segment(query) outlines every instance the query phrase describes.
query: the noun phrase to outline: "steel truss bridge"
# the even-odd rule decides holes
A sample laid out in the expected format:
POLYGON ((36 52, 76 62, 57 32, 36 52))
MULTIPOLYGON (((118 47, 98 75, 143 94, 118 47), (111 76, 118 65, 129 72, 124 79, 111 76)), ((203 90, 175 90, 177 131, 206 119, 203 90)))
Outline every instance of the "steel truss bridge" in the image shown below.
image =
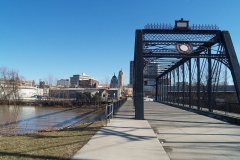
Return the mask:
POLYGON ((199 109, 203 107, 208 109, 211 113, 213 110, 214 102, 218 101, 235 100, 239 105, 240 99, 240 69, 239 64, 230 35, 228 31, 222 31, 215 25, 194 25, 190 26, 188 21, 182 20, 176 20, 174 27, 170 24, 148 24, 142 29, 136 30, 135 37, 134 64, 133 70, 134 84, 133 83, 134 95, 135 117, 137 119, 144 119, 143 86, 146 85, 152 85, 156 91, 156 101, 161 102, 170 103, 182 106, 195 106, 199 109), (229 94, 229 84, 234 85, 234 94, 229 94), (149 82, 155 82, 150 84, 149 82))

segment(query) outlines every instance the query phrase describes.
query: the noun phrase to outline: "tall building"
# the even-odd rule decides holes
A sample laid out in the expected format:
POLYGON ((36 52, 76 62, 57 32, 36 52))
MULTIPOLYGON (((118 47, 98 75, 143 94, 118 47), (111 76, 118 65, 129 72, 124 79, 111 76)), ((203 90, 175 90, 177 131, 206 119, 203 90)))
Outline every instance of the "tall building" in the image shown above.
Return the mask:
POLYGON ((119 71, 118 80, 118 88, 123 88, 124 84, 124 73, 122 69, 119 71))
POLYGON ((114 75, 111 80, 110 84, 110 88, 118 88, 118 78, 115 76, 115 72, 114 75))
POLYGON ((73 87, 78 86, 79 85, 80 75, 72 75, 74 76, 70 77, 70 86, 73 87))
POLYGON ((144 78, 144 85, 155 85, 155 79, 159 74, 160 76, 160 64, 158 63, 148 63, 148 65, 144 68, 143 72, 144 76, 146 76, 149 78, 144 78))
MULTIPOLYGON (((143 75, 149 78, 144 78, 144 85, 147 86, 151 86, 155 85, 155 79, 160 73, 160 64, 158 63, 154 63, 150 62, 146 67, 144 67, 143 71, 143 75)), ((129 80, 130 85, 133 85, 134 81, 134 74, 133 76, 134 68, 134 61, 130 61, 130 82, 129 80)))
POLYGON ((125 79, 124 78, 124 73, 122 69, 119 71, 118 77, 115 76, 115 72, 114 75, 111 80, 110 84, 110 88, 117 88, 122 89, 123 88, 125 79))
POLYGON ((79 87, 84 88, 97 88, 99 84, 100 83, 96 80, 92 79, 87 79, 89 80, 80 80, 79 83, 79 87))
POLYGON ((78 87, 80 85, 80 81, 87 81, 91 79, 94 80, 94 78, 90 77, 92 76, 87 75, 84 73, 80 74, 74 75, 71 77, 70 78, 70 86, 73 87, 78 87))

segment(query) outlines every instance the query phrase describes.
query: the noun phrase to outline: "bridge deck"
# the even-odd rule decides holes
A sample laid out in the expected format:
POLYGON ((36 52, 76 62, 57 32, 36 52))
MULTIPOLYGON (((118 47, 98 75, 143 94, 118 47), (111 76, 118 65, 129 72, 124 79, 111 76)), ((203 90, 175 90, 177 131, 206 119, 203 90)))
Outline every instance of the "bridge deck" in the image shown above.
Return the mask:
POLYGON ((231 124, 209 117, 170 106, 154 102, 145 102, 145 120, 134 120, 134 111, 132 101, 128 100, 107 126, 102 128, 72 159, 102 159, 106 160, 111 159, 150 159, 193 160, 216 159, 220 160, 233 159, 239 159, 240 155, 240 126, 231 124))
POLYGON ((220 160, 233 159, 239 159, 240 155, 240 126, 231 124, 206 116, 184 110, 166 105, 153 102, 145 102, 145 117, 157 135, 162 144, 164 148, 171 160, 185 160, 189 159, 190 160, 194 159, 195 160, 199 159, 203 160, 216 159, 220 160))

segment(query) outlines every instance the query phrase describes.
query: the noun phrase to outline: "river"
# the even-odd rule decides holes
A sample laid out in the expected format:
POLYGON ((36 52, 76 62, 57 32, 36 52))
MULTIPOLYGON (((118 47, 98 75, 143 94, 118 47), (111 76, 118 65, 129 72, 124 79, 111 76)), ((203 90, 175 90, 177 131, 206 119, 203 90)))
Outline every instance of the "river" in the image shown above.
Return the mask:
POLYGON ((37 106, 12 106, 0 105, 0 135, 12 135, 28 133, 36 132, 37 131, 48 128, 59 128, 67 126, 85 123, 104 119, 104 116, 101 111, 97 111, 93 109, 79 108, 61 108, 37 106))

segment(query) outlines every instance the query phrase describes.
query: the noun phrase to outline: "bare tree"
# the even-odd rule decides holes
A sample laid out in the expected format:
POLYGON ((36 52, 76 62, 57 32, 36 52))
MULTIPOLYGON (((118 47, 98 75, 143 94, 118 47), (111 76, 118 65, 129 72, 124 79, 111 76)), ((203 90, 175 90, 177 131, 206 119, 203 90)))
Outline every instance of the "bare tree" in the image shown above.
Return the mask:
POLYGON ((50 75, 49 73, 47 77, 44 77, 44 81, 46 85, 52 86, 57 84, 57 79, 54 75, 50 73, 50 75))
POLYGON ((101 81, 102 84, 109 85, 110 87, 110 80, 109 76, 104 76, 104 77, 101 81))
POLYGON ((7 109, 10 111, 9 108, 12 108, 10 113, 9 111, 8 114, 6 114, 5 122, 1 124, 0 129, 1 130, 6 130, 6 132, 10 134, 14 134, 17 133, 17 129, 18 123, 17 125, 17 120, 21 111, 18 105, 19 103, 19 86, 21 82, 21 80, 18 71, 13 69, 9 69, 6 67, 0 67, 0 98, 1 104, 3 104, 12 105, 7 107, 7 109))
POLYGON ((10 101, 15 104, 16 104, 17 101, 19 97, 19 85, 21 81, 20 77, 17 71, 13 69, 9 69, 5 67, 1 67, 0 70, 0 87, 1 85, 0 92, 1 102, 4 104, 9 104, 10 102, 10 101))

